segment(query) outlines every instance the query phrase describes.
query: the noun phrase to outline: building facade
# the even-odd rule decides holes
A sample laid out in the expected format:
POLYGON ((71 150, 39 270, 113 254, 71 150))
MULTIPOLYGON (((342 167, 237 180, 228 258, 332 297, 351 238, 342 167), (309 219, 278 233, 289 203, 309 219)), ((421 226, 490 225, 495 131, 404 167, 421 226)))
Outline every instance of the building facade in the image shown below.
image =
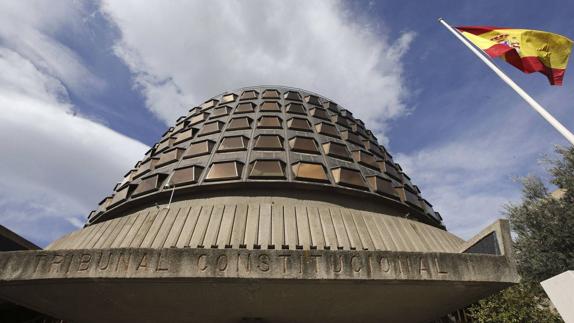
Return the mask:
POLYGON ((191 109, 169 129, 89 216, 85 227, 56 240, 44 250, 0 253, 0 296, 45 314, 75 322, 223 322, 246 321, 285 322, 430 322, 518 281, 511 255, 508 222, 498 221, 467 241, 447 232, 439 215, 368 128, 348 110, 325 97, 300 89, 275 86, 258 86, 222 93, 191 109))

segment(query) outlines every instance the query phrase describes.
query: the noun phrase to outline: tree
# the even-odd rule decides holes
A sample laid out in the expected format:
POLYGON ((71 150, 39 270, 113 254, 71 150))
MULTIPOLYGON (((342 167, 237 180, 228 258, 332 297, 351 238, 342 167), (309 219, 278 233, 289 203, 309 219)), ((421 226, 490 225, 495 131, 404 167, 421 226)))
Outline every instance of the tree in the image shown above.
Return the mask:
POLYGON ((567 149, 557 148, 560 159, 549 161, 549 173, 552 177, 551 183, 558 187, 557 193, 551 194, 540 178, 530 176, 522 179, 523 189, 522 200, 518 205, 508 204, 505 212, 510 221, 512 230, 515 237, 513 247, 518 269, 522 279, 521 283, 486 299, 480 301, 469 309, 471 315, 477 322, 558 322, 562 321, 556 312, 552 310, 551 304, 539 284, 541 281, 568 270, 574 269, 574 148, 567 149))

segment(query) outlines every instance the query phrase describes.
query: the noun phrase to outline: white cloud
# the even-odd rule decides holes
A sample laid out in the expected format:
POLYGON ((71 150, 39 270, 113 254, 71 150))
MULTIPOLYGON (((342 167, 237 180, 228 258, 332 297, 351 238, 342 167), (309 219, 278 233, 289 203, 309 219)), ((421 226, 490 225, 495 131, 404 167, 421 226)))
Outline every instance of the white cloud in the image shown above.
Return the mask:
MULTIPOLYGON (((444 218, 448 229, 464 238, 469 238, 497 219, 503 217, 504 204, 520 201, 521 185, 516 179, 529 174, 545 176, 544 166, 537 162, 553 153, 554 143, 566 143, 553 129, 508 88, 502 87, 493 93, 489 93, 489 99, 482 102, 473 102, 472 109, 485 112, 482 116, 472 119, 472 123, 467 124, 451 132, 450 137, 410 154, 397 154, 396 159, 406 172, 421 189, 425 198, 429 200, 444 218)), ((544 92, 536 93, 541 103, 550 105, 559 118, 563 112, 569 109, 567 102, 572 102, 572 94, 564 91, 560 92, 546 88, 544 92)), ((449 94, 449 98, 444 100, 456 110, 464 100, 464 91, 477 87, 470 82, 459 90, 462 94, 454 92, 449 94)), ((570 115, 564 121, 574 121, 570 115)))
POLYGON ((105 83, 91 73, 82 61, 81 57, 68 47, 58 40, 57 35, 64 31, 69 35, 73 35, 74 31, 82 28, 84 21, 89 14, 88 10, 82 2, 74 2, 62 1, 52 2, 33 0, 29 1, 0 1, 0 42, 3 47, 10 48, 34 63, 38 69, 63 81, 66 87, 72 88, 76 93, 86 96, 96 91, 104 90, 105 83))
POLYGON ((404 98, 408 95, 402 76, 401 58, 415 35, 405 32, 393 43, 384 37, 387 31, 375 29, 369 20, 354 16, 339 1, 211 1, 207 4, 203 1, 147 1, 145 5, 138 5, 138 1, 104 1, 103 10, 110 20, 118 26, 122 36, 115 50, 135 74, 135 81, 147 100, 148 107, 169 125, 187 110, 190 104, 196 104, 222 91, 259 84, 277 84, 294 86, 317 92, 333 99, 367 122, 368 126, 382 135, 387 121, 405 113, 404 98))
POLYGON ((59 42, 50 32, 73 24, 78 14, 70 4, 38 2, 23 4, 19 2, 2 2, 0 6, 0 136, 0 152, 0 223, 42 245, 81 225, 89 211, 97 206, 98 199, 110 193, 112 187, 148 148, 144 145, 74 113, 74 106, 70 104, 67 88, 76 87, 79 94, 98 90, 102 83, 85 68, 77 54, 59 42))

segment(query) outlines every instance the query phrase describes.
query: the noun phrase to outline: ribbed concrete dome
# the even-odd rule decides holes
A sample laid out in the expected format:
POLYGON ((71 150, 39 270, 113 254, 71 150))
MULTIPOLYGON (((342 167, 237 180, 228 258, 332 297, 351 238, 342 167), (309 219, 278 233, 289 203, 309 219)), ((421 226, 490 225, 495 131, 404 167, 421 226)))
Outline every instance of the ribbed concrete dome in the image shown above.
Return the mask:
POLYGON ((429 322, 518 281, 510 249, 511 242, 508 222, 497 221, 466 242, 445 230, 441 220, 371 132, 347 110, 328 99, 301 89, 259 86, 227 92, 210 99, 181 118, 127 175, 90 215, 86 226, 57 240, 42 251, 0 253, 0 297, 29 305, 53 316, 76 322, 429 322))
POLYGON ((438 227, 442 226, 441 219, 428 202, 421 197, 419 189, 413 184, 385 148, 378 144, 377 139, 361 120, 354 117, 351 111, 326 98, 304 90, 282 87, 263 87, 259 86, 230 91, 209 99, 200 106, 191 109, 188 115, 180 118, 145 155, 115 188, 114 193, 103 200, 89 218, 91 224, 116 216, 118 210, 123 210, 134 205, 155 204, 158 193, 168 192, 179 198, 184 191, 226 188, 232 186, 239 188, 272 187, 318 190, 327 192, 334 191, 370 199, 393 207, 403 216, 438 227))
POLYGON ((304 90, 277 86, 257 86, 227 92, 209 99, 180 118, 147 153, 91 214, 85 229, 77 231, 54 242, 47 249, 210 247, 214 248, 263 249, 317 249, 412 251, 457 252, 463 240, 445 231, 440 218, 384 147, 380 146, 372 132, 348 110, 329 99, 304 90))

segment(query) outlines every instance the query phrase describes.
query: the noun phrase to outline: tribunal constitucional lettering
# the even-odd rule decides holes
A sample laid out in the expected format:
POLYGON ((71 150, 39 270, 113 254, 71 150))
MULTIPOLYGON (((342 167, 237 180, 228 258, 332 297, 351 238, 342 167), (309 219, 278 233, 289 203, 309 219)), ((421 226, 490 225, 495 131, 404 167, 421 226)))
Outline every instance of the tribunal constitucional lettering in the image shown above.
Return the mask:
POLYGON ((392 253, 373 251, 341 251, 257 250, 195 249, 142 250, 124 249, 110 249, 108 250, 93 250, 39 253, 34 256, 32 269, 35 274, 64 274, 68 276, 78 275, 127 276, 143 275, 147 277, 151 275, 201 277, 256 277, 261 278, 270 277, 293 278, 353 278, 402 277, 412 279, 439 279, 448 275, 449 273, 439 256, 413 253, 392 253))

